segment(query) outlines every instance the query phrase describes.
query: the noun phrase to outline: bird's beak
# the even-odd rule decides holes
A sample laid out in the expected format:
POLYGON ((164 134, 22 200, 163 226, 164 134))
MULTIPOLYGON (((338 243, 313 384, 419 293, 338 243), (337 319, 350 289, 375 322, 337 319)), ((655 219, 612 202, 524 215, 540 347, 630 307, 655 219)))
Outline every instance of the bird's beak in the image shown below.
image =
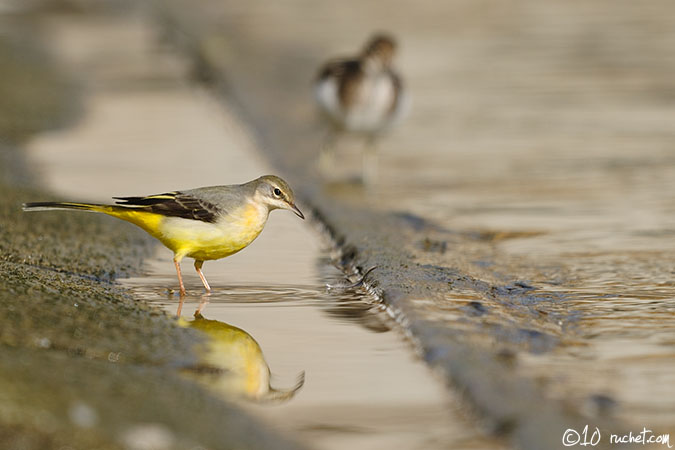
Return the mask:
POLYGON ((298 216, 302 219, 304 220, 305 218, 304 214, 302 213, 298 207, 294 204, 290 204, 290 210, 291 210, 298 216))

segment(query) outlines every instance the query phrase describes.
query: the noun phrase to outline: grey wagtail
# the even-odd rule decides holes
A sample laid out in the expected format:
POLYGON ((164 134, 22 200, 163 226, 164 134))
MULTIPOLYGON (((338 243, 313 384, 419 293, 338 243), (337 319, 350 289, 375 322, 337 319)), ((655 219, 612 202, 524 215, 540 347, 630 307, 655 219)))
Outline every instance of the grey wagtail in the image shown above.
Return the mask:
POLYGON ((27 203, 23 205, 23 211, 35 211, 61 209, 71 209, 103 213, 136 224, 174 252, 174 261, 182 297, 186 293, 181 275, 180 262, 186 256, 195 259, 194 266, 206 290, 210 292, 210 287, 201 269, 204 261, 223 258, 238 252, 250 244, 261 232, 267 220, 270 211, 276 209, 288 209, 304 220, 304 216, 295 204, 293 192, 286 182, 277 176, 267 175, 244 184, 206 187, 142 197, 113 197, 117 203, 113 205, 67 202, 43 202, 27 203))

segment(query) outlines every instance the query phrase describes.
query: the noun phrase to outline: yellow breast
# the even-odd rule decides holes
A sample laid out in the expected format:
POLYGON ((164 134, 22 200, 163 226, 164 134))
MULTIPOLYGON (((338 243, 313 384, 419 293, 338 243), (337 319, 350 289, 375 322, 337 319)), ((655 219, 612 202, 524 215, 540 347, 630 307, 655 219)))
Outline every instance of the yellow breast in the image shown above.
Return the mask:
POLYGON ((211 223, 172 217, 164 217, 158 228, 157 238, 175 253, 178 258, 185 256, 191 257, 203 261, 223 258, 241 250, 250 244, 261 232, 266 222, 268 214, 267 208, 251 203, 222 217, 215 223, 211 223))

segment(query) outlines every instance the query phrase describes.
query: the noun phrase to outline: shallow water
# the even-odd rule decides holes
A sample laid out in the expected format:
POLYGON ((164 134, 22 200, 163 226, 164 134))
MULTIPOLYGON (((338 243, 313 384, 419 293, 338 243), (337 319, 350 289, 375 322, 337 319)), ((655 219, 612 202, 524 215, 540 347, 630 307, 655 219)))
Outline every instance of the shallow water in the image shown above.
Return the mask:
MULTIPOLYGON (((223 260, 205 263, 203 270, 214 291, 207 296, 188 259, 182 263, 187 292, 182 308, 183 325, 199 327, 192 315, 201 305, 202 323, 214 337, 205 345, 204 352, 212 357, 202 367, 184 368, 185 375, 207 383, 214 393, 229 399, 243 397, 240 405, 282 431, 320 449, 441 448, 500 448, 500 444, 481 438, 477 430, 465 421, 466 412, 414 353, 410 345, 398 331, 392 331, 388 317, 361 291, 327 291, 324 284, 345 281, 332 266, 316 231, 287 211, 274 211, 260 237, 244 251, 223 260), (292 388, 304 370, 304 385, 286 402, 268 404, 251 393, 267 387, 246 374, 263 373, 266 365, 271 369, 273 388, 292 388), (217 377, 222 373, 241 373, 240 378, 217 377)), ((66 198, 107 202, 112 195, 139 195, 204 185, 246 181, 270 170, 256 156, 251 136, 235 115, 186 82, 186 64, 157 45, 156 37, 141 16, 109 18, 61 16, 46 21, 53 49, 62 63, 78 73, 86 87, 85 117, 72 128, 39 136, 30 143, 29 158, 41 171, 45 185, 66 198)), ((175 314, 180 303, 171 253, 159 245, 143 276, 122 281, 137 296, 175 314)))
MULTIPOLYGON (((200 308, 204 318, 237 327, 256 340, 272 373, 272 386, 278 389, 292 388, 303 371, 306 381, 292 399, 272 403, 241 394, 243 406, 281 430, 295 436, 317 448, 327 449, 356 448, 385 448, 392 445, 407 449, 438 448, 484 445, 466 425, 452 417, 451 410, 458 408, 440 383, 414 355, 399 333, 391 331, 389 318, 364 293, 359 291, 335 293, 326 289, 324 283, 342 281, 342 275, 311 251, 306 251, 306 257, 316 260, 313 283, 303 285, 244 282, 226 271, 205 270, 214 291, 205 294, 197 275, 186 276, 188 293, 182 307, 182 317, 192 322, 195 311, 200 308)), ((176 284, 172 265, 165 252, 161 251, 162 258, 149 261, 150 272, 145 276, 124 281, 134 294, 175 314, 181 299, 171 290, 176 284)), ((239 262, 237 271, 252 272, 255 262, 239 262)), ((212 387, 219 384, 210 376, 212 387)))

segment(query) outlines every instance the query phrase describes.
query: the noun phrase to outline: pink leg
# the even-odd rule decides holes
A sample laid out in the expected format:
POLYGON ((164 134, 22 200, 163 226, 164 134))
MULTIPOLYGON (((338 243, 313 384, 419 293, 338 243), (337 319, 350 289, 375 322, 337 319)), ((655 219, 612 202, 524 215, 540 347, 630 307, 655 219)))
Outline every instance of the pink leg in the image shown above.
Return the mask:
POLYGON ((195 260, 194 266, 207 292, 208 292, 212 291, 206 279, 201 270, 201 268, 203 265, 204 261, 195 260))
POLYGON ((180 289, 180 295, 181 297, 185 296, 186 292, 183 282, 181 272, 180 265, 180 261, 175 259, 174 258, 174 262, 178 278, 180 289))
POLYGON ((205 307, 209 302, 208 299, 208 295, 210 294, 206 294, 202 299, 197 309, 194 314, 195 319, 196 318, 203 318, 202 316, 202 312, 205 307))
POLYGON ((179 317, 181 316, 182 309, 184 301, 185 296, 181 296, 179 302, 179 304, 177 310, 176 316, 179 317))

